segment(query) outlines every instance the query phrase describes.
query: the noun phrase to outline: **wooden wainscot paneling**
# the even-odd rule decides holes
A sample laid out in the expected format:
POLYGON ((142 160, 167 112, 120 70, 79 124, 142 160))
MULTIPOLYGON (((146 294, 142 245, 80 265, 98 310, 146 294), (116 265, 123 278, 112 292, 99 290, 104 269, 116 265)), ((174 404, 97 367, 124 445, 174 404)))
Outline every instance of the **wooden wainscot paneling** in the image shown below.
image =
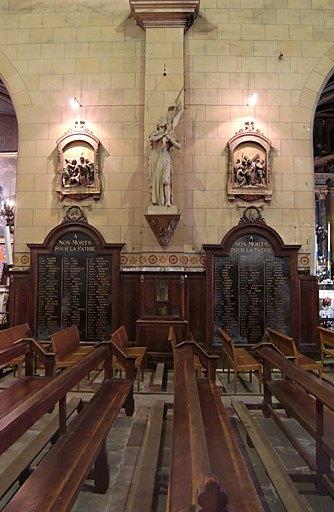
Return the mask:
POLYGON ((300 349, 304 352, 314 352, 318 350, 320 341, 318 335, 317 326, 319 322, 319 288, 317 278, 310 275, 303 274, 299 275, 300 289, 300 323, 301 321, 300 330, 301 334, 300 341, 300 349))
POLYGON ((186 317, 189 323, 189 328, 194 338, 198 343, 205 344, 205 334, 206 336, 205 323, 206 297, 205 282, 205 272, 195 272, 186 274, 186 317))
POLYGON ((31 328, 33 327, 31 304, 31 289, 30 272, 29 270, 21 271, 12 270, 10 278, 9 305, 9 327, 28 322, 31 328))
POLYGON ((129 342, 136 340, 136 322, 140 316, 140 274, 132 272, 121 272, 120 281, 120 324, 125 326, 128 336, 129 342))
POLYGON ((136 340, 136 344, 148 346, 151 352, 169 352, 170 348, 167 343, 168 327, 174 325, 179 339, 185 339, 191 331, 197 342, 204 343, 205 339, 205 272, 191 272, 187 273, 181 272, 121 272, 120 323, 125 325, 130 341, 136 340))

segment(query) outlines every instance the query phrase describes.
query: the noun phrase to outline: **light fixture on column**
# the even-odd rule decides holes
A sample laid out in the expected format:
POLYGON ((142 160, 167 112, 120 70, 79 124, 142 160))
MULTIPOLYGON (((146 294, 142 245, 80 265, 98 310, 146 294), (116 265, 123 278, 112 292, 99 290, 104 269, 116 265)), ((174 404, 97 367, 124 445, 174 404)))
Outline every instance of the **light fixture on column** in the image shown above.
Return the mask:
POLYGON ((247 102, 247 106, 254 107, 256 105, 258 97, 258 94, 256 92, 252 92, 249 96, 247 102))
POLYGON ((82 105, 79 100, 75 97, 71 97, 69 101, 70 105, 73 110, 78 110, 82 105))

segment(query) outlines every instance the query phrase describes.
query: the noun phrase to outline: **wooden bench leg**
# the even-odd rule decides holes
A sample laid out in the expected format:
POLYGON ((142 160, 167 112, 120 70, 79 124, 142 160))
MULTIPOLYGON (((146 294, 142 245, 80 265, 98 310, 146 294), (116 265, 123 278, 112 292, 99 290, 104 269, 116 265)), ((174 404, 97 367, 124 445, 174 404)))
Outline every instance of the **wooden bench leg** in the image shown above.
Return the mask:
POLYGON ((95 461, 94 468, 94 473, 93 477, 95 488, 97 493, 104 494, 107 492, 109 486, 110 480, 110 469, 108 459, 108 455, 106 447, 106 441, 104 441, 103 445, 95 461))
POLYGON ((133 389, 131 389, 126 399, 124 404, 125 412, 127 416, 132 416, 134 412, 134 404, 133 389))

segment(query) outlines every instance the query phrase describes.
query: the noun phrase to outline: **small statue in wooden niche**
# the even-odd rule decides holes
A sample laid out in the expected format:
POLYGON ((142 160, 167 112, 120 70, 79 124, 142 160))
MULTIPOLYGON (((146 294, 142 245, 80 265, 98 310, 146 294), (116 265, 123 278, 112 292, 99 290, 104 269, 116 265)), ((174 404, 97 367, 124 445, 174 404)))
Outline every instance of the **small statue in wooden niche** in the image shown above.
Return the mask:
POLYGON ((270 162, 271 142, 259 130, 255 130, 253 122, 246 122, 244 128, 239 131, 232 137, 228 143, 229 153, 229 176, 227 186, 228 198, 232 201, 238 198, 247 201, 263 200, 269 202, 272 197, 271 173, 270 162))
POLYGON ((101 191, 101 184, 99 176, 99 168, 98 153, 100 142, 88 129, 84 128, 84 121, 80 121, 75 123, 75 128, 69 130, 57 141, 58 157, 58 171, 57 192, 62 200, 66 197, 77 200, 86 199, 90 197, 96 200, 99 199, 101 191))
POLYGON ((175 101, 175 105, 168 107, 166 117, 160 118, 155 128, 151 133, 149 137, 151 148, 149 159, 149 175, 150 203, 154 205, 170 207, 173 203, 172 186, 172 149, 175 147, 180 150, 181 144, 176 137, 174 131, 179 121, 183 109, 181 97, 183 88, 179 93, 175 101))

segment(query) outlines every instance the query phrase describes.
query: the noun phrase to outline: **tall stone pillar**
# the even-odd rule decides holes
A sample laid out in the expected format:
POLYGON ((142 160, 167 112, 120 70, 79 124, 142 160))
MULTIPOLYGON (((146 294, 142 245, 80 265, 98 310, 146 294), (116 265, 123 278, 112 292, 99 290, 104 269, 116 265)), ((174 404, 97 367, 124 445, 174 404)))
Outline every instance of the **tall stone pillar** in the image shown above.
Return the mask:
MULTIPOLYGON (((168 107, 175 104, 175 99, 182 90, 179 100, 183 103, 184 74, 184 33, 192 24, 198 15, 200 0, 130 0, 131 14, 146 33, 145 64, 145 71, 144 145, 145 160, 147 163, 150 149, 149 136, 155 128, 161 117, 166 118, 168 107)), ((164 246, 168 245, 178 223, 180 216, 177 209, 175 189, 172 175, 172 188, 174 192, 173 206, 149 206, 145 216, 160 245, 164 246)), ((147 190, 146 199, 148 206, 149 202, 148 167, 144 171, 147 190)), ((176 150, 174 150, 173 164, 177 159, 176 150)))

